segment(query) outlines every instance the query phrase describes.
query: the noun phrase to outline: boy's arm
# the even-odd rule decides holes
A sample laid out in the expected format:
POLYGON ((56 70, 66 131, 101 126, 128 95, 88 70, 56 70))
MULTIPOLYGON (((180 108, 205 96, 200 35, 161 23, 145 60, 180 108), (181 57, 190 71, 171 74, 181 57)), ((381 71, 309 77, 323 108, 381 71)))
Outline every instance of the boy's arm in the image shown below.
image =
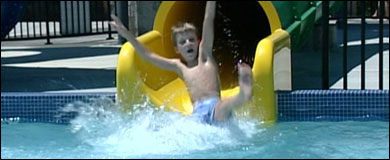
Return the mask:
POLYGON ((215 15, 216 1, 207 1, 205 12, 205 14, 202 31, 202 39, 200 43, 200 50, 199 59, 202 60, 209 59, 207 58, 212 57, 212 50, 214 38, 214 23, 215 15))
POLYGON ((158 55, 153 53, 143 45, 136 40, 136 39, 128 30, 122 23, 119 19, 119 18, 114 15, 111 15, 111 17, 115 22, 116 23, 111 23, 111 26, 116 29, 118 33, 128 40, 143 59, 157 66, 158 67, 168 70, 179 72, 178 68, 178 64, 180 61, 176 59, 169 59, 158 55))

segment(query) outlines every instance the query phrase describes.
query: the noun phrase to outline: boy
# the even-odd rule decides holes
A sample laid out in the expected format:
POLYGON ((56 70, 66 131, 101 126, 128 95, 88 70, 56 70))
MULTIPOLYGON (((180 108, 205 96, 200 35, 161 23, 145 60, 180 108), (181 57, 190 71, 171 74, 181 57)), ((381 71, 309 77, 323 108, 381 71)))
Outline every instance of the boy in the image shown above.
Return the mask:
POLYGON ((143 59, 161 68, 176 72, 184 81, 188 89, 194 108, 194 115, 201 118, 201 120, 209 124, 213 122, 226 120, 229 118, 234 107, 241 105, 252 97, 252 73, 250 67, 246 64, 238 64, 239 81, 240 91, 238 95, 222 99, 220 97, 220 83, 218 69, 216 62, 212 55, 213 42, 214 38, 214 22, 216 3, 215 1, 207 1, 202 33, 202 39, 199 43, 196 33, 196 28, 191 24, 185 23, 178 27, 173 27, 172 37, 176 51, 180 54, 182 59, 170 59, 151 53, 148 49, 138 42, 134 36, 127 30, 117 17, 113 15, 111 16, 115 23, 111 23, 112 28, 116 28, 117 32, 128 40, 143 59))

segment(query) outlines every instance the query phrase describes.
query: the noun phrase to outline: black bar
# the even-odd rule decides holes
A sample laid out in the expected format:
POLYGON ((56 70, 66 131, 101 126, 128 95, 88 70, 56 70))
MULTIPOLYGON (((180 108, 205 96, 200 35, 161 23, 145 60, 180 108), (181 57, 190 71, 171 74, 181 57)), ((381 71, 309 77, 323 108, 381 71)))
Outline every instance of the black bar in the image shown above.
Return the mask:
POLYGON ((67 12, 68 14, 67 7, 67 1, 64 1, 65 11, 65 26, 64 24, 65 28, 65 32, 64 35, 67 35, 68 33, 68 17, 67 12))
MULTIPOLYGON (((104 25, 104 13, 103 15, 102 17, 101 24, 102 29, 101 33, 104 33, 105 29, 104 31, 105 28, 104 25)), ((101 7, 101 11, 103 11, 103 14, 104 12, 104 3, 103 5, 104 1, 100 2, 102 3, 101 7)))
MULTIPOLYGON (((104 18, 102 15, 101 25, 102 29, 101 33, 104 33, 104 27, 105 29, 104 24, 104 18)), ((104 11, 104 7, 103 9, 104 6, 103 4, 104 2, 104 1, 100 2, 102 3, 101 7, 101 11, 104 11)))
POLYGON ((29 31, 29 21, 28 20, 26 21, 27 25, 27 38, 30 38, 29 31))
POLYGON ((60 37, 62 34, 61 35, 62 28, 61 24, 62 22, 61 11, 62 13, 61 8, 61 1, 58 9, 60 12, 60 13, 59 17, 60 15, 59 19, 58 24, 59 22, 59 35, 56 35, 56 37, 60 37))
POLYGON ((46 3, 45 9, 46 7, 46 33, 47 43, 46 41, 45 45, 52 44, 50 41, 50 34, 49 19, 49 13, 48 6, 49 8, 48 1, 46 1, 45 5, 46 3))
POLYGON ((361 1, 361 20, 361 58, 361 90, 364 90, 365 88, 365 16, 366 6, 365 1, 361 1))
MULTIPOLYGON (((38 15, 44 15, 40 13, 42 13, 42 7, 41 2, 37 2, 38 4, 37 8, 38 7, 39 8, 38 11, 38 15)), ((40 35, 40 37, 43 37, 42 31, 43 33, 42 28, 42 23, 43 22, 39 21, 40 35)))
MULTIPOLYGON (((36 29, 35 25, 36 21, 33 19, 32 18, 33 27, 32 25, 33 34, 33 38, 36 38, 36 29)), ((32 13, 31 11, 32 14, 28 16, 32 17, 36 17, 33 15, 36 13, 33 11, 34 9, 33 5, 34 7, 34 1, 32 4, 31 2, 32 13)))
MULTIPOLYGON (((96 28, 96 32, 97 34, 99 30, 98 27, 98 17, 96 17, 95 22, 96 28)), ((95 3, 95 14, 98 10, 98 1, 94 1, 95 3)))
POLYGON ((329 78, 328 59, 328 39, 329 27, 328 29, 329 23, 329 16, 328 18, 329 12, 329 1, 323 1, 322 4, 322 25, 323 31, 322 36, 323 40, 322 53, 322 89, 329 89, 329 78))
MULTIPOLYGON (((123 23, 126 28, 130 28, 129 27, 128 10, 127 1, 119 1, 118 16, 118 17, 123 23)), ((126 42, 127 40, 123 37, 118 34, 119 40, 122 44, 126 42)))
MULTIPOLYGON (((23 40, 29 40, 42 39, 46 39, 46 35, 43 36, 45 37, 39 37, 35 38, 31 37, 27 39, 28 38, 23 38, 23 39, 21 38, 17 38, 7 39, 4 41, 8 41, 23 40)), ((77 34, 75 35, 68 35, 58 36, 61 37, 65 38, 72 37, 76 37, 81 35, 77 35, 77 34)), ((102 33, 88 33, 90 34, 86 34, 89 35, 99 35, 102 33)), ((52 40, 54 38, 52 32, 50 36, 52 40)))
MULTIPOLYGON (((30 34, 29 27, 30 29, 29 25, 29 21, 26 21, 27 25, 27 39, 30 38, 30 34)), ((32 22, 33 22, 33 21, 32 20, 32 22)))
MULTIPOLYGON (((13 30, 14 31, 14 39, 18 36, 16 35, 16 24, 13 30)), ((16 23, 17 24, 17 23, 16 23)))
POLYGON ((113 1, 116 3, 114 3, 115 13, 116 17, 118 14, 117 5, 117 1, 113 1))
POLYGON ((75 23, 74 18, 73 5, 73 1, 69 2, 71 3, 71 20, 72 26, 71 24, 72 28, 71 26, 72 30, 72 33, 74 36, 75 32, 75 23))
POLYGON ((78 34, 81 34, 81 26, 80 22, 81 24, 80 17, 80 10, 79 1, 76 1, 77 7, 76 11, 77 9, 77 15, 78 29, 78 34))
POLYGON ((87 35, 88 31, 87 33, 87 27, 86 12, 86 1, 83 1, 83 6, 84 20, 84 30, 87 35))
MULTIPOLYGON (((35 4, 33 1, 31 4, 30 2, 31 6, 31 7, 33 11, 32 12, 32 16, 35 17, 36 13, 34 10, 35 4)), ((33 19, 33 34, 34 36, 32 37, 36 38, 36 30, 35 23, 36 23, 33 19)))
MULTIPOLYGON (((108 13, 107 14, 108 18, 107 16, 108 20, 107 18, 108 22, 108 36, 107 40, 112 39, 113 39, 111 33, 112 35, 111 27, 109 23, 110 23, 111 17, 110 19, 111 10, 110 1, 107 1, 107 9, 108 13)), ((115 1, 114 2, 115 4, 115 1)))
POLYGON ((81 20, 80 13, 80 1, 76 1, 77 5, 77 17, 78 29, 77 29, 79 33, 77 34, 81 34, 81 22, 80 18, 81 20))
POLYGON ((23 22, 21 20, 20 23, 20 38, 23 38, 23 28, 22 30, 23 26, 22 28, 23 24, 22 26, 23 22))
MULTIPOLYGON (((57 29, 56 31, 56 23, 55 19, 53 19, 54 33, 54 37, 58 36, 56 34, 57 29)), ((56 8, 58 9, 59 12, 60 10, 60 8, 56 8)), ((59 13, 61 13, 60 11, 59 13)), ((59 3, 59 2, 58 1, 58 3, 59 3)), ((60 6, 59 5, 59 7, 60 7, 60 6)), ((54 8, 54 10, 55 10, 55 9, 54 8)))
POLYGON ((93 1, 89 1, 90 10, 89 8, 90 16, 90 33, 92 34, 93 33, 92 26, 92 13, 91 15, 92 11, 92 2, 95 2, 93 1))
POLYGON ((347 65, 347 53, 348 43, 347 45, 348 37, 347 35, 348 31, 348 20, 347 16, 348 6, 348 2, 346 1, 344 1, 343 12, 343 32, 343 89, 348 89, 348 77, 347 72, 348 74, 347 65))
POLYGON ((56 35, 57 30, 56 27, 57 29, 56 25, 56 21, 53 21, 54 29, 54 37, 57 37, 57 33, 56 35))
POLYGON ((347 17, 350 15, 352 15, 352 1, 347 1, 347 3, 349 3, 348 13, 347 17))
POLYGON ((383 30, 384 6, 384 1, 380 1, 380 6, 378 7, 379 17, 379 89, 382 90, 383 90, 383 30))

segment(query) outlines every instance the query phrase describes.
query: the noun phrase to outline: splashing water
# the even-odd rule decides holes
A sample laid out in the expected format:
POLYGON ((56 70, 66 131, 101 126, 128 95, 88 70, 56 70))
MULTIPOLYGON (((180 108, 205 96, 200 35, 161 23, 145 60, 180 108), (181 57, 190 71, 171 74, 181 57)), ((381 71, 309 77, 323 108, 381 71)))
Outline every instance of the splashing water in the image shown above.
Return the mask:
POLYGON ((134 104, 133 111, 126 113, 122 112, 119 106, 110 99, 105 97, 92 100, 90 103, 79 102, 75 102, 66 106, 61 110, 66 112, 75 111, 79 114, 75 119, 71 120, 71 129, 83 143, 89 145, 99 153, 103 152, 108 155, 123 157, 132 157, 150 155, 184 155, 196 151, 215 149, 219 147, 232 147, 241 145, 248 142, 251 137, 256 134, 263 131, 257 127, 255 122, 233 118, 228 123, 216 126, 214 125, 202 124, 190 116, 184 116, 177 112, 168 112, 164 111, 164 107, 157 107, 151 104, 149 100, 145 100, 143 104, 134 104))

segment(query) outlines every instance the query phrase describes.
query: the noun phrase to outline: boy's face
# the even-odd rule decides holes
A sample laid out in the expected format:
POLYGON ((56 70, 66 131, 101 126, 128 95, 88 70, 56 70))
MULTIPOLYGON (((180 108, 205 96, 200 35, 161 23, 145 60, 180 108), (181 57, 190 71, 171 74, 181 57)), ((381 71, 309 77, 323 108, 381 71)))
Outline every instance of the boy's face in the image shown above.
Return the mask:
POLYGON ((198 41, 197 37, 195 33, 190 31, 186 31, 188 32, 185 32, 177 34, 176 39, 176 50, 182 57, 185 61, 191 61, 197 58, 198 50, 198 41))

